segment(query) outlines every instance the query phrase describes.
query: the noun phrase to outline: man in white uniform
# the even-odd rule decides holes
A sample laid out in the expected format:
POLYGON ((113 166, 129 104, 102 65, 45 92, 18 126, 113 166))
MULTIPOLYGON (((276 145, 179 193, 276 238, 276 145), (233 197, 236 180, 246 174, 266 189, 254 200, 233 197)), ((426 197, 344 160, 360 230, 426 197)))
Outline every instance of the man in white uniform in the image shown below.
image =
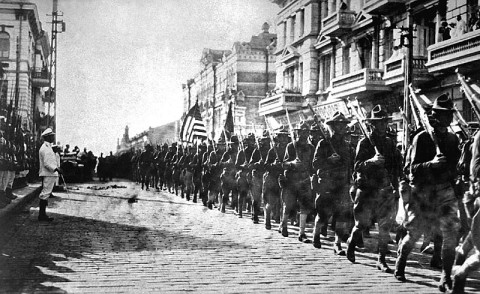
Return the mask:
POLYGON ((52 144, 54 141, 54 133, 51 128, 47 128, 42 134, 44 141, 39 151, 39 162, 40 164, 39 175, 43 180, 42 186, 42 190, 39 196, 40 199, 38 221, 51 221, 54 219, 47 216, 46 211, 46 207, 48 204, 48 199, 52 192, 54 186, 58 178, 59 173, 61 173, 60 167, 59 167, 56 156, 52 148, 52 144))

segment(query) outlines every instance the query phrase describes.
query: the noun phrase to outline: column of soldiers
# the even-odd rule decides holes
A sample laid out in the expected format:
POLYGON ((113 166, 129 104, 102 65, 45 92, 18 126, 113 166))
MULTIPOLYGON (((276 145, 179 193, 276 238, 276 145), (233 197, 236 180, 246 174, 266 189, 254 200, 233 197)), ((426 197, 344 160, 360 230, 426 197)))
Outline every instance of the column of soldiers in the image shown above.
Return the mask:
POLYGON ((250 209, 252 222, 258 225, 260 215, 264 215, 265 229, 270 230, 273 222, 277 223, 279 231, 285 238, 289 236, 288 222, 298 217, 299 242, 312 243, 315 248, 322 248, 321 236, 326 237, 328 223, 334 234, 334 253, 355 263, 357 247, 363 247, 364 234, 375 221, 378 225, 377 258, 376 269, 391 274, 399 281, 406 281, 405 271, 408 257, 418 239, 435 231, 441 241, 439 248, 442 272, 438 290, 443 292, 453 289, 453 293, 462 293, 469 273, 480 265, 480 221, 479 208, 480 134, 476 135, 471 148, 470 180, 471 184, 464 201, 472 230, 462 238, 463 244, 457 248, 460 240, 459 196, 453 188, 458 177, 456 166, 460 157, 460 142, 457 136, 448 130, 453 118, 454 108, 453 101, 446 95, 442 95, 433 102, 429 115, 434 137, 424 130, 418 130, 411 140, 410 148, 403 156, 388 130, 388 113, 379 105, 375 106, 365 119, 368 132, 354 147, 349 131, 354 122, 338 111, 323 122, 329 132, 322 132, 322 126, 315 123, 310 126, 305 122, 300 122, 290 134, 285 127, 273 132, 264 131, 258 139, 252 132, 244 138, 224 133, 217 142, 210 141, 183 148, 181 144, 160 145, 155 152, 150 144, 141 152, 132 157, 133 175, 147 191, 151 186, 159 190, 165 190, 190 200, 193 193, 193 202, 201 201, 209 209, 217 208, 224 214, 228 205, 241 219, 250 209), (395 268, 391 269, 386 259, 390 237, 399 208, 400 197, 405 205, 405 219, 402 225, 405 233, 399 244, 395 268), (305 231, 307 220, 314 216, 313 240, 309 240, 305 231), (399 179, 404 179, 403 189, 405 193, 400 193, 399 179), (459 269, 451 272, 455 264, 459 269))

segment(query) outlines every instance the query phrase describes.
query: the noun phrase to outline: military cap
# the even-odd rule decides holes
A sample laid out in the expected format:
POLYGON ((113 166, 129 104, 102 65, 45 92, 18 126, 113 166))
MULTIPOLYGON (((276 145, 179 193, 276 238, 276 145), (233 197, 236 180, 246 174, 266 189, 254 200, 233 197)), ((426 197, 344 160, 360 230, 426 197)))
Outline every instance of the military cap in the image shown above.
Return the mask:
POLYGON ((232 135, 230 139, 231 143, 236 144, 240 143, 239 142, 238 136, 236 135, 232 135))
POLYGON ((449 95, 445 93, 436 98, 432 106, 433 111, 434 110, 449 111, 455 111, 454 109, 454 105, 453 100, 448 96, 449 95))
POLYGON ((254 133, 249 133, 246 138, 246 140, 251 140, 255 141, 256 136, 255 135, 254 133))
POLYGON ((332 117, 327 120, 326 121, 325 123, 329 125, 329 124, 340 123, 347 124, 351 122, 345 117, 343 113, 339 112, 335 112, 332 117))
POLYGON ((314 122, 310 127, 310 131, 312 132, 317 131, 321 131, 320 127, 318 126, 316 122, 314 122))
POLYGON ((382 105, 377 105, 371 110, 370 117, 367 118, 368 121, 375 121, 386 120, 388 119, 388 115, 386 111, 380 106, 382 105))
POLYGON ((303 121, 300 121, 294 129, 297 130, 304 130, 308 131, 310 129, 309 126, 307 122, 302 120, 303 121))
POLYGON ((50 135, 55 135, 55 134, 51 128, 47 128, 44 132, 42 132, 41 136, 44 137, 50 135))

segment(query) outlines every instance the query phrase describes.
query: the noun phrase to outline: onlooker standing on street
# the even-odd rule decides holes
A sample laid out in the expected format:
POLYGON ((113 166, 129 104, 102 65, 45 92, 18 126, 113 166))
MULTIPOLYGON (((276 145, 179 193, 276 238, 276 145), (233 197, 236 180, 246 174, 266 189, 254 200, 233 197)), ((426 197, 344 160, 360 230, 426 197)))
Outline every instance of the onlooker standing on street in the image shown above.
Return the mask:
POLYGON ((48 199, 52 192, 54 186, 58 178, 59 173, 61 173, 60 167, 58 165, 57 159, 55 154, 52 148, 52 144, 54 141, 54 133, 51 128, 47 128, 42 134, 44 141, 39 151, 39 161, 40 167, 39 172, 39 176, 42 177, 42 190, 39 196, 40 199, 38 221, 51 221, 54 219, 47 216, 46 212, 46 208, 48 204, 48 199))

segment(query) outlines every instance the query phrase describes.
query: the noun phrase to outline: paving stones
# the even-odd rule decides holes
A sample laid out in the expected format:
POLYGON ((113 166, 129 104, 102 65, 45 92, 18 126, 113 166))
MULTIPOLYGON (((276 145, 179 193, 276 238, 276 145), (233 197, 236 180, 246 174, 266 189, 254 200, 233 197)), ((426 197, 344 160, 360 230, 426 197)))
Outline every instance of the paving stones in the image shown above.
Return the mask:
MULTIPOLYGON (((429 256, 413 253, 407 268, 408 283, 399 283, 391 275, 382 273, 375 269, 374 240, 366 239, 366 250, 357 254, 357 264, 352 264, 344 257, 334 256, 331 239, 323 238, 323 249, 315 249, 312 245, 298 242, 298 227, 289 227, 291 237, 285 238, 277 232, 278 224, 272 223, 272 230, 265 231, 263 221, 255 226, 248 216, 240 219, 230 210, 223 214, 164 192, 142 191, 130 182, 116 182, 123 189, 87 189, 93 184, 77 185, 67 193, 57 193, 57 198, 49 201, 47 212, 56 218, 54 222, 47 224, 37 223, 37 201, 33 202, 29 213, 17 215, 2 225, 0 239, 0 293, 167 293, 201 292, 206 293, 345 293, 349 292, 390 293, 437 293, 436 284, 440 275, 438 270, 428 268, 429 256), (131 195, 138 195, 138 203, 127 203, 131 195)), ((479 274, 467 283, 467 290, 472 293, 480 290, 479 274)), ((386 260, 393 267, 395 254, 386 260)), ((307 233, 310 238, 312 228, 310 223, 307 233)), ((390 249, 395 252, 396 247, 390 249)))

